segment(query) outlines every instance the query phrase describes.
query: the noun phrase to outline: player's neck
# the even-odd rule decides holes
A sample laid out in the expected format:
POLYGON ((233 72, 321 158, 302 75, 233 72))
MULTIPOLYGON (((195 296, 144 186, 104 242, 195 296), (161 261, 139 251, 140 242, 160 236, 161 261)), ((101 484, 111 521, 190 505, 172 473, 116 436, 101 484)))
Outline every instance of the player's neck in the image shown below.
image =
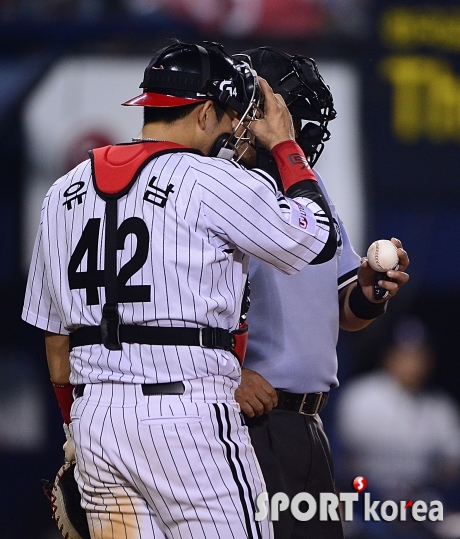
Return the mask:
POLYGON ((155 139, 153 140, 173 142, 188 147, 194 147, 194 142, 190 136, 191 132, 186 122, 182 121, 177 121, 170 124, 159 122, 151 123, 144 125, 139 138, 155 139))

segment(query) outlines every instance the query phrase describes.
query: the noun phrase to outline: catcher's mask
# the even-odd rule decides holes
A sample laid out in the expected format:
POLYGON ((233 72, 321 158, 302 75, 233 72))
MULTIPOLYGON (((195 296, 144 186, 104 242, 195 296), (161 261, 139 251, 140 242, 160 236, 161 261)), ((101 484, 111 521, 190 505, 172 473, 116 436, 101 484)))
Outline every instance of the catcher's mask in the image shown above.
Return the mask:
POLYGON ((234 56, 236 59, 245 60, 254 68, 258 75, 266 79, 275 93, 281 94, 294 118, 308 121, 301 130, 297 141, 304 151, 311 166, 316 163, 324 148, 324 144, 330 137, 330 133, 327 128, 329 122, 337 116, 333 104, 333 98, 329 88, 325 83, 314 60, 300 55, 290 55, 271 47, 261 47, 255 49, 247 50, 234 56))
POLYGON ((247 62, 235 59, 226 53, 220 44, 205 41, 203 45, 189 44, 176 40, 173 44, 160 50, 152 59, 145 70, 143 82, 139 86, 144 89, 142 94, 127 101, 122 105, 150 107, 172 107, 203 102, 210 99, 218 102, 235 110, 240 118, 238 125, 233 132, 220 137, 213 146, 210 155, 228 158, 232 158, 240 146, 250 139, 250 125, 252 121, 262 116, 261 107, 262 92, 259 87, 256 73, 251 68, 247 62), (233 136, 237 131, 239 136, 233 136))

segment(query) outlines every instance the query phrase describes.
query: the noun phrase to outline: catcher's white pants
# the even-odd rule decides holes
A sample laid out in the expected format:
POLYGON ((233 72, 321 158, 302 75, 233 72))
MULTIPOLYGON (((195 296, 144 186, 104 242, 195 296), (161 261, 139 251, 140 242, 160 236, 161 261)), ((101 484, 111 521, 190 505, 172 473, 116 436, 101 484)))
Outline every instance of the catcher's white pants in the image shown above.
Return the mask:
POLYGON ((255 522, 255 499, 266 487, 249 438, 247 427, 243 426, 238 406, 234 400, 231 385, 225 378, 215 378, 187 382, 185 395, 144 396, 140 385, 108 383, 86 385, 83 397, 76 399, 72 407, 72 435, 75 441, 77 466, 75 474, 82 496, 82 506, 86 508, 92 539, 231 539, 272 539, 273 533, 269 520, 255 522), (207 385, 213 388, 212 393, 202 388, 207 385))

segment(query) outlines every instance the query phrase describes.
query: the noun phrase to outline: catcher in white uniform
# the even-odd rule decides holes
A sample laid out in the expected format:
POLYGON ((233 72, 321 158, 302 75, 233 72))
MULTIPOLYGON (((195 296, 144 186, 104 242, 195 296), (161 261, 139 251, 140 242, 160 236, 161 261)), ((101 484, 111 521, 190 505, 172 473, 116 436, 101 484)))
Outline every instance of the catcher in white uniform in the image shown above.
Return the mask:
POLYGON ((255 499, 266 488, 234 395, 241 376, 238 327, 249 256, 254 256, 288 274, 294 274, 320 255, 324 261, 335 255, 336 239, 330 211, 301 149, 295 143, 291 117, 282 99, 243 62, 232 59, 218 44, 192 45, 178 42, 158 52, 144 71, 143 94, 124 104, 144 106, 144 125, 140 137, 129 143, 94 149, 89 158, 54 183, 44 200, 23 309, 24 320, 44 330, 50 375, 64 419, 69 424, 76 451, 76 475, 92 538, 184 538, 267 538, 273 536, 269 521, 255 522, 255 499), (255 135, 273 154, 281 171, 286 197, 276 194, 276 181, 263 171, 248 171, 229 159, 255 135))

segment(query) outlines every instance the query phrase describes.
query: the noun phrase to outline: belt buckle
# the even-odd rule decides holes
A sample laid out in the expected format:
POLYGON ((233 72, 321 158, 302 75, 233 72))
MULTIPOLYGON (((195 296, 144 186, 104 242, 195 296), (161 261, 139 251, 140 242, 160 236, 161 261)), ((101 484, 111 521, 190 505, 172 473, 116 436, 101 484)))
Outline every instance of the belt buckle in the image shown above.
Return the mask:
POLYGON ((200 327, 199 330, 199 346, 203 348, 215 348, 215 337, 212 328, 208 327, 200 327))
POLYGON ((298 412, 299 413, 306 416, 311 416, 313 417, 317 415, 319 411, 321 404, 323 392, 317 392, 315 393, 313 393, 313 394, 317 396, 317 398, 313 413, 308 413, 304 411, 303 412, 303 407, 308 396, 312 394, 312 393, 309 394, 304 394, 298 412))
POLYGON ((223 340, 223 331, 219 328, 203 327, 199 329, 199 343, 200 347, 205 348, 209 348, 226 349, 223 340))
POLYGON ((203 341, 203 329, 205 328, 199 328, 199 346, 203 348, 205 348, 206 347, 203 341))

